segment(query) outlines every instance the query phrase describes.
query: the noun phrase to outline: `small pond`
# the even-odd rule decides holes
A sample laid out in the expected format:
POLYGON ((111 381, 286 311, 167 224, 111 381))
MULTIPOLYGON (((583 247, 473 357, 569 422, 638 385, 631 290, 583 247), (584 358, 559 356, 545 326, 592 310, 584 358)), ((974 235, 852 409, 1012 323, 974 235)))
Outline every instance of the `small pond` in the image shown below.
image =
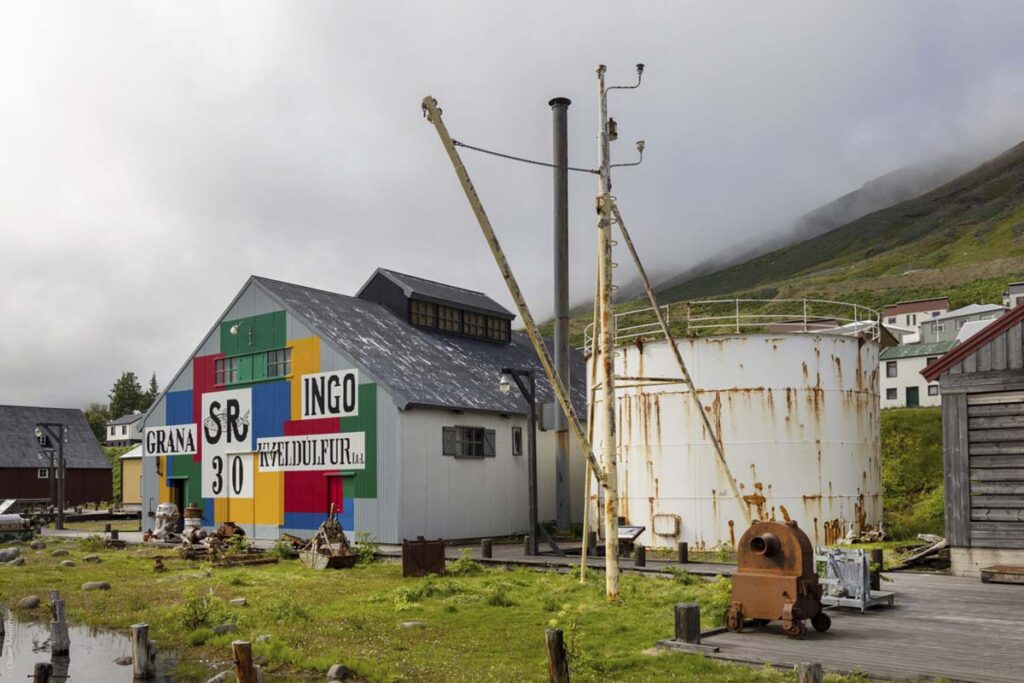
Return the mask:
MULTIPOLYGON (((24 683, 32 678, 35 663, 50 662, 54 665, 54 683, 68 681, 84 683, 98 681, 113 683, 132 681, 132 667, 115 663, 116 658, 131 656, 130 639, 125 635, 108 631, 101 631, 81 626, 69 626, 70 655, 60 658, 52 658, 50 652, 50 636, 48 623, 16 619, 13 614, 0 611, 5 627, 5 635, 0 640, 0 683, 24 683)), ((173 671, 176 661, 166 653, 158 653, 157 664, 161 682, 170 682, 169 672, 173 671)))

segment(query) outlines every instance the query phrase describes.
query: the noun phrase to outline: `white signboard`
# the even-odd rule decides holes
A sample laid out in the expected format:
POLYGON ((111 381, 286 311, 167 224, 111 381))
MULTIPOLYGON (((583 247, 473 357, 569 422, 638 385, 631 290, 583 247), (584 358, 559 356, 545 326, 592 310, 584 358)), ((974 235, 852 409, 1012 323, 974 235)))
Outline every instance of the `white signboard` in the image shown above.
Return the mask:
POLYGON ((354 416, 358 414, 358 372, 354 369, 349 370, 335 371, 303 375, 301 379, 301 391, 302 419, 309 419, 342 416, 354 416))
POLYGON ((365 470, 365 432, 359 432, 330 434, 261 438, 257 440, 257 455, 259 459, 259 468, 261 472, 317 471, 341 470, 365 470))
POLYGON ((248 496, 240 494, 231 497, 252 497, 252 458, 244 459, 229 456, 252 455, 252 407, 251 388, 205 393, 202 398, 202 412, 201 435, 203 447, 202 460, 202 497, 224 497, 228 495, 228 486, 237 484, 248 489, 248 496), (232 468, 236 468, 241 479, 231 480, 232 468))
POLYGON ((194 455, 197 451, 197 429, 195 424, 176 425, 155 427, 148 427, 144 430, 143 439, 143 452, 145 456, 174 455, 194 455))
MULTIPOLYGON (((221 498, 253 498, 254 456, 250 454, 227 454, 214 456, 211 460, 211 476, 209 483, 210 497, 221 498)), ((204 490, 207 486, 206 473, 204 475, 204 490)))

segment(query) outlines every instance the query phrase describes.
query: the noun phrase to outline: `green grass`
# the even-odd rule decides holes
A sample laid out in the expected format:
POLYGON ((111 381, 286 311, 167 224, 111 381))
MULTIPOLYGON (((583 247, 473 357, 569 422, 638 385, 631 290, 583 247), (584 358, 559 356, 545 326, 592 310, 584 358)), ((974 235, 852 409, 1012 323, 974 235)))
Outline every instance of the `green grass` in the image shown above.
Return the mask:
POLYGON ((881 410, 883 510, 885 529, 891 539, 910 539, 921 533, 944 535, 944 510, 941 417, 940 408, 905 408, 881 410))
POLYGON ((104 446, 103 450, 112 467, 113 499, 118 502, 122 500, 121 475, 121 471, 120 456, 132 449, 133 446, 114 447, 104 446))
MULTIPOLYGON (((582 585, 574 575, 464 567, 459 576, 403 579, 398 564, 378 563, 338 572, 313 572, 292 561, 261 567, 222 569, 166 558, 167 572, 154 574, 152 556, 170 556, 166 550, 143 548, 99 552, 101 564, 64 568, 49 553, 54 543, 43 552, 25 551, 28 561, 22 568, 0 566, 0 595, 8 607, 26 594, 61 590, 72 622, 125 631, 134 623, 150 623, 150 636, 164 648, 179 650, 182 665, 174 680, 185 680, 202 660, 229 667, 231 640, 271 636, 254 647, 269 673, 297 675, 305 672, 322 674, 332 663, 341 662, 372 681, 546 681, 544 628, 562 627, 570 650, 573 681, 793 681, 793 673, 733 665, 693 655, 655 651, 651 646, 672 633, 672 604, 681 601, 700 601, 705 627, 721 623, 728 605, 730 585, 726 578, 707 583, 684 574, 664 579, 630 575, 622 576, 620 603, 611 606, 605 601, 603 578, 598 574, 582 585), (83 592, 79 585, 90 580, 110 581, 111 591, 83 592), (239 632, 216 636, 212 628, 222 623, 237 623, 239 632), (230 598, 247 597, 248 607, 231 607, 230 598), (423 622, 419 626, 403 627, 403 622, 423 622)), ((73 542, 64 543, 75 560, 85 553, 73 542)))

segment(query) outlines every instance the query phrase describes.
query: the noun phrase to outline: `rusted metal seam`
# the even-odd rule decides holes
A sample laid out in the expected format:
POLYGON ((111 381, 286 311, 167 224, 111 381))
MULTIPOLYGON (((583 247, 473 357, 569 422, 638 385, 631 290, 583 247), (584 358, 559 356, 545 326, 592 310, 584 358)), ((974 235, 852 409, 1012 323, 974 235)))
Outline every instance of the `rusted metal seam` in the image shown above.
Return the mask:
POLYGON ((596 477, 602 485, 607 486, 607 477, 597 464, 590 441, 584 433, 579 418, 570 401, 568 392, 555 371, 553 362, 548 353, 524 297, 466 169, 441 118, 441 112, 434 97, 428 96, 422 100, 422 107, 428 121, 433 124, 448 155, 490 249, 522 319, 524 326, 562 409, 582 450, 594 469, 596 477))
POLYGON ((688 385, 690 394, 700 415, 707 433, 714 446, 719 462, 727 477, 734 497, 737 501, 741 512, 749 525, 752 520, 750 511, 739 490, 726 460, 720 436, 713 427, 703 407, 691 377, 679 351, 674 337, 664 317, 639 256, 627 230, 616 202, 612 201, 611 206, 612 213, 632 257, 648 298, 672 351, 684 381, 688 385))

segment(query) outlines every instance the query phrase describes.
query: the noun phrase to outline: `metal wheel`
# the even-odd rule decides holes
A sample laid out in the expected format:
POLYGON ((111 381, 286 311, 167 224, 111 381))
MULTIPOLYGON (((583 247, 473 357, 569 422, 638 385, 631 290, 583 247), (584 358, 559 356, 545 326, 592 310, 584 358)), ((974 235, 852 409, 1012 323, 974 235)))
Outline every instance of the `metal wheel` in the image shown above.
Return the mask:
POLYGON ((730 631, 740 633, 744 627, 744 618, 741 610, 734 608, 728 612, 725 626, 730 631))
POLYGON ((795 620, 786 624, 784 621, 784 632, 791 638, 800 638, 804 636, 806 631, 806 627, 802 620, 795 620))
POLYGON ((819 612, 816 616, 812 617, 811 622, 814 629, 820 632, 824 632, 830 629, 832 622, 828 614, 824 612, 819 612))

